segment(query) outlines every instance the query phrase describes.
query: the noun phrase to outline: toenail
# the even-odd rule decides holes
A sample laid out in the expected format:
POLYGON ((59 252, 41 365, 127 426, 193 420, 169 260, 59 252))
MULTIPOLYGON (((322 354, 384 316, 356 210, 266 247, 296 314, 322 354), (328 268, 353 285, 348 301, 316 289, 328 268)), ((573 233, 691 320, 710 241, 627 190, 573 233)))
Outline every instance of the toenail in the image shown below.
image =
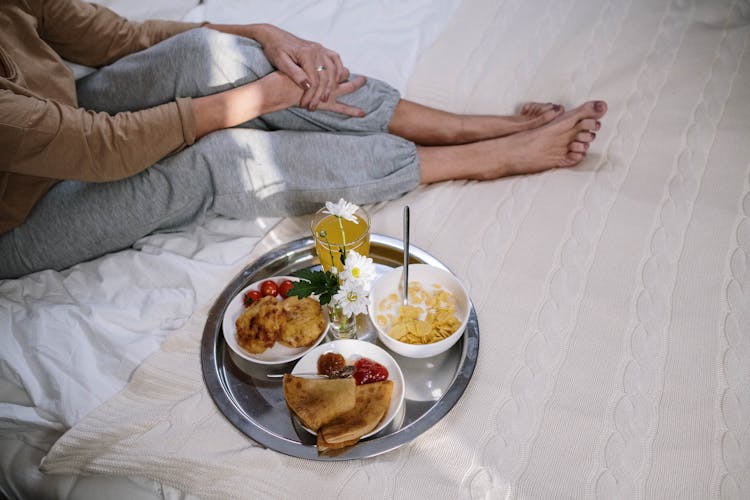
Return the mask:
POLYGON ((601 126, 601 122, 597 121, 596 120, 595 129, 597 131, 599 130, 601 126))
POLYGON ((595 109, 597 112, 601 112, 604 111, 605 107, 605 106, 604 102, 600 101, 596 101, 594 105, 595 109))

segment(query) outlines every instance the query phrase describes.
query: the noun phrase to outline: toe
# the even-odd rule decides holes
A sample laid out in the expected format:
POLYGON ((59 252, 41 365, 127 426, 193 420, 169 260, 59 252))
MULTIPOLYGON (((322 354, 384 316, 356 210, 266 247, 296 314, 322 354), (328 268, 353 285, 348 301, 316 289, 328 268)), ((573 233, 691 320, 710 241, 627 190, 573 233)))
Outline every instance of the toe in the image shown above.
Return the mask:
POLYGON ((581 153, 585 153, 589 147, 589 143, 585 142, 581 142, 575 141, 569 144, 568 149, 569 152, 581 153))
POLYGON ((540 114, 540 121, 539 125, 550 122, 565 112, 562 106, 556 105, 551 105, 545 108, 542 114, 540 114))
POLYGON ((596 135, 594 132, 588 131, 581 131, 583 132, 578 132, 575 137, 575 140, 583 143, 587 143, 591 142, 595 139, 596 135))
POLYGON ((531 102, 527 102, 522 107, 520 113, 521 115, 540 116, 545 115, 552 110, 556 116, 564 112, 564 108, 558 104, 549 102, 545 103, 531 102))
POLYGON ((576 165, 582 161, 585 157, 585 153, 577 152, 568 152, 566 156, 566 158, 568 165, 565 166, 572 166, 576 165))
POLYGON ((593 118, 587 118, 579 121, 576 128, 581 131, 598 131, 601 126, 601 122, 593 118))
POLYGON ((607 104, 603 101, 588 101, 583 104, 574 110, 573 110, 579 121, 594 120, 596 121, 605 115, 607 111, 607 104))

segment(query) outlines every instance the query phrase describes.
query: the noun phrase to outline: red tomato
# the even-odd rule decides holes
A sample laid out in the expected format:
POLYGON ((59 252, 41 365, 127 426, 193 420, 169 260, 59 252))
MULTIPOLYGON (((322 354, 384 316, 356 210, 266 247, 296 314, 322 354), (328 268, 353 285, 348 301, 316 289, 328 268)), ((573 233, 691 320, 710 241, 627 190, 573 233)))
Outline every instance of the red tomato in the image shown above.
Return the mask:
POLYGON ((353 375, 356 385, 360 385, 380 381, 387 380, 389 375, 387 368, 381 364, 368 358, 363 357, 355 362, 355 371, 353 375))
POLYGON ((278 288, 275 282, 271 280, 267 280, 262 282, 260 286, 260 292, 262 296, 276 296, 278 293, 278 288))
POLYGON ((295 284, 290 280, 283 280, 278 287, 278 291, 282 298, 286 298, 289 291, 292 287, 295 284))
POLYGON ((257 290, 251 290, 247 292, 246 292, 244 296, 244 305, 247 307, 251 305, 254 302, 260 299, 261 297, 261 293, 257 290))

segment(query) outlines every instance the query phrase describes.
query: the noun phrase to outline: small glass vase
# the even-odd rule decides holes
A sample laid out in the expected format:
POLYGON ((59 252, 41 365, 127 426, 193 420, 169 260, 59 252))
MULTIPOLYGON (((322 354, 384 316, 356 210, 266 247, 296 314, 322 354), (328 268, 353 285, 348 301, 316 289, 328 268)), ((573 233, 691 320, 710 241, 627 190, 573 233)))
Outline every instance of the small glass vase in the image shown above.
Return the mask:
POLYGON ((334 340, 341 339, 357 339, 357 320, 356 315, 345 315, 341 306, 328 303, 326 306, 328 311, 330 326, 330 335, 334 340))

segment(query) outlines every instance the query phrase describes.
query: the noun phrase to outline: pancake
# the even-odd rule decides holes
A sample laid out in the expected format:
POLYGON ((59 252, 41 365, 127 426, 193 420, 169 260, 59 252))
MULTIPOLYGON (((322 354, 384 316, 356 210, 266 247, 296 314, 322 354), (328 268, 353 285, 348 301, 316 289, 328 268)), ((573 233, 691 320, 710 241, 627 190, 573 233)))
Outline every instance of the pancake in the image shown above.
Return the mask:
POLYGON ((375 429, 387 413, 390 403, 393 387, 393 381, 387 380, 385 381, 377 382, 356 386, 356 402, 354 408, 323 425, 318 432, 317 444, 319 452, 343 448, 355 444, 363 436, 375 429))
POLYGON ((320 427, 353 409, 356 401, 354 378, 329 379, 325 378, 319 379, 298 377, 285 373, 283 381, 284 397, 289 408, 297 415, 304 426, 316 432, 320 427))

